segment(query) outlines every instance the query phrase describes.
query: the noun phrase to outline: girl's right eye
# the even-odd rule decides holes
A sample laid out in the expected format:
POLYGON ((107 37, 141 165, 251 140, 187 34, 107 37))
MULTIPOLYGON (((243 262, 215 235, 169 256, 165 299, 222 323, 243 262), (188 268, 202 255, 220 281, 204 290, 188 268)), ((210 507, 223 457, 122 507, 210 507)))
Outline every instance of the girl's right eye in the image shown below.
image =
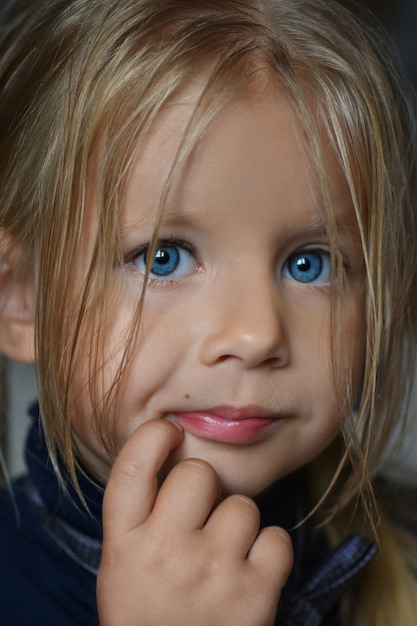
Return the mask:
MULTIPOLYGON (((197 263, 195 258, 191 251, 183 244, 171 242, 160 242, 155 251, 149 274, 150 279, 162 279, 174 280, 191 274, 195 272, 197 268, 197 263)), ((132 263, 145 275, 148 256, 149 247, 145 246, 134 258, 132 263)))

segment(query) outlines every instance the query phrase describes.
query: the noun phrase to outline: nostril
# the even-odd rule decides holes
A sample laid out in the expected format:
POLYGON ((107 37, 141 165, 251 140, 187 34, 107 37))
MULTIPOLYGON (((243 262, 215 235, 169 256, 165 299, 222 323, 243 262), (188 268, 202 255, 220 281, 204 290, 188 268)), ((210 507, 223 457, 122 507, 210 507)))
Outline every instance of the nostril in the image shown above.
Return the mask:
POLYGON ((278 357, 272 357, 270 358, 265 360, 264 363, 265 366, 273 368, 281 368, 285 361, 285 365, 288 361, 288 358, 282 359, 278 357))
MULTIPOLYGON (((265 295, 260 294, 263 300, 251 298, 245 302, 239 302, 239 307, 234 300, 232 312, 229 304, 223 309, 217 307, 217 318, 208 328, 201 338, 200 349, 200 356, 204 364, 209 365, 241 362, 242 366, 251 368, 263 364, 270 368, 283 367, 289 359, 289 347, 284 314, 277 310, 276 296, 275 292, 267 295, 271 299, 267 303, 265 295), (259 306, 262 301, 264 306, 259 306)), ((221 302, 228 302, 226 297, 221 302)))

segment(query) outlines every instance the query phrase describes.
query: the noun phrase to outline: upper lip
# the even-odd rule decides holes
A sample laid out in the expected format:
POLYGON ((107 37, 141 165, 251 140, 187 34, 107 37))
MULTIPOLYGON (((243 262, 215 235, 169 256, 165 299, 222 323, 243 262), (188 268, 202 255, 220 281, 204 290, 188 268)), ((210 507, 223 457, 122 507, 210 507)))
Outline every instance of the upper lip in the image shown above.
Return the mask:
POLYGON ((216 416, 227 420, 231 420, 235 421, 254 418, 269 419, 277 418, 280 416, 278 412, 274 412, 262 407, 254 405, 250 405, 242 407, 237 407, 225 405, 218 406, 207 409, 180 411, 180 413, 198 413, 216 416))

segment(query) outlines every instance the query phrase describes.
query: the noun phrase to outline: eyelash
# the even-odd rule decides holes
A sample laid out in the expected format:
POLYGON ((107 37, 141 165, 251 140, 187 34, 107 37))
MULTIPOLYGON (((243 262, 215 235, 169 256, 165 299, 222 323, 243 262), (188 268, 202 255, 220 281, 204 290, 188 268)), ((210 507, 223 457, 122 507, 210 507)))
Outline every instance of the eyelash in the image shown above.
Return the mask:
MULTIPOLYGON (((331 283, 333 273, 330 263, 330 254, 328 248, 316 247, 306 247, 298 250, 288 256, 282 266, 280 273, 282 277, 308 287, 326 287, 331 283), (289 264, 298 257, 303 262, 303 256, 314 255, 320 255, 320 260, 318 270, 318 276, 310 280, 301 280, 302 272, 298 281, 290 272, 289 264), (327 271, 329 278, 317 283, 321 273, 327 271), (329 263, 327 267, 322 263, 329 263)), ((159 286, 172 285, 188 276, 197 272, 200 266, 200 263, 195 248, 188 243, 176 238, 166 238, 158 241, 154 252, 157 253, 167 249, 183 251, 178 254, 177 265, 169 272, 165 278, 162 274, 158 276, 152 275, 152 266, 148 276, 148 284, 151 286, 159 286), (189 255, 188 262, 189 266, 180 276, 170 276, 177 271, 178 266, 181 262, 181 254, 185 252, 189 255), (193 259, 192 264, 189 262, 193 259)), ((145 268, 139 269, 137 265, 137 260, 148 252, 149 248, 149 244, 145 244, 136 250, 126 258, 126 263, 131 263, 139 273, 143 276, 145 275, 145 268)), ((349 273, 349 264, 343 259, 343 268, 346 273, 349 273)), ((300 264, 299 268, 303 272, 305 269, 300 264)), ((163 261, 162 267, 166 261, 163 261)), ((309 270, 307 266, 307 273, 309 270)))
MULTIPOLYGON (((155 256, 149 271, 148 280, 148 284, 151 286, 158 286, 171 285, 187 276, 197 272, 199 265, 198 256, 195 250, 196 249, 185 241, 174 238, 167 238, 158 240, 155 249, 155 256), (162 251, 164 249, 180 250, 188 254, 190 258, 194 259, 194 268, 186 271, 183 276, 173 277, 164 278, 161 276, 152 276, 152 268, 155 262, 157 253, 162 251)), ((145 275, 145 270, 141 270, 136 266, 137 261, 142 255, 146 255, 149 250, 150 244, 146 244, 135 250, 126 260, 127 263, 132 263, 137 271, 143 276, 145 275)), ((180 258, 177 265, 173 271, 175 272, 181 260, 180 258)))
POLYGON ((281 274, 284 279, 300 284, 307 287, 326 287, 332 282, 332 270, 329 250, 321 247, 306 247, 298 250, 287 257, 281 269, 281 274), (301 271, 298 280, 295 276, 296 271, 301 271), (311 273, 318 274, 312 276, 311 273))

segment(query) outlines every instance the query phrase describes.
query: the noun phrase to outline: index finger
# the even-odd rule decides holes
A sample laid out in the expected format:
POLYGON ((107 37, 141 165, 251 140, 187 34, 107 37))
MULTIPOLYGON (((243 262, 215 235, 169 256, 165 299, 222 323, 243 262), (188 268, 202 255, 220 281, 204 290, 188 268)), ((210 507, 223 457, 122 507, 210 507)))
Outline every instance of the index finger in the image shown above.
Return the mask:
POLYGON ((128 532, 145 521, 152 510, 158 490, 157 475, 170 454, 183 440, 183 433, 178 427, 164 420, 157 420, 144 423, 129 438, 120 452, 114 463, 105 489, 103 503, 103 528, 106 538, 113 536, 119 536, 128 532))

